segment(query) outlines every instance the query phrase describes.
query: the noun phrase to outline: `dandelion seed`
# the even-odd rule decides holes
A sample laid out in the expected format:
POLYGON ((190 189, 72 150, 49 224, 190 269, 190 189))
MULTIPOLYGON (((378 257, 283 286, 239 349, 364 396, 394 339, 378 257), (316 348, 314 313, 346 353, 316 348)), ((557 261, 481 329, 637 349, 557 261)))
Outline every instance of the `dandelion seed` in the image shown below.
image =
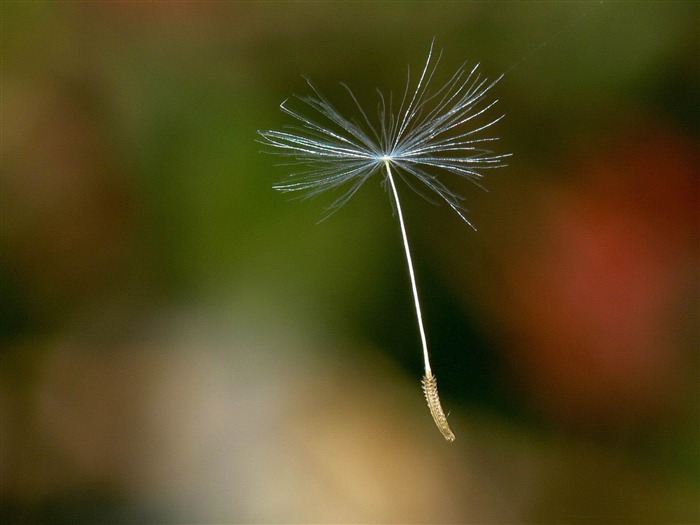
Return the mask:
POLYGON ((395 179, 400 178, 412 189, 431 202, 444 201, 473 229, 471 222, 467 219, 462 196, 444 184, 439 176, 445 173, 468 179, 478 184, 483 170, 503 167, 507 154, 496 154, 486 147, 489 142, 496 141, 497 137, 484 137, 482 133, 502 118, 498 117, 472 129, 469 124, 492 108, 497 101, 486 102, 487 93, 503 76, 489 82, 478 70, 478 64, 470 69, 461 66, 445 84, 436 89, 430 87, 441 57, 441 52, 434 58, 434 40, 425 64, 416 81, 412 81, 409 66, 405 90, 399 101, 378 91, 377 118, 371 119, 349 87, 342 83, 357 109, 355 118, 344 117, 307 78, 312 95, 294 97, 302 109, 293 109, 289 99, 280 104, 281 110, 295 119, 298 124, 283 131, 269 130, 259 132, 263 144, 277 148, 272 152, 292 159, 293 163, 304 166, 303 170, 291 174, 289 180, 274 185, 275 189, 284 192, 300 192, 305 197, 311 197, 332 189, 342 189, 341 194, 327 207, 323 220, 347 202, 372 175, 380 172, 385 190, 391 192, 393 206, 397 213, 408 268, 424 359, 423 389, 432 417, 445 438, 450 441, 454 440, 438 396, 436 379, 431 369, 418 292, 404 219, 395 179))

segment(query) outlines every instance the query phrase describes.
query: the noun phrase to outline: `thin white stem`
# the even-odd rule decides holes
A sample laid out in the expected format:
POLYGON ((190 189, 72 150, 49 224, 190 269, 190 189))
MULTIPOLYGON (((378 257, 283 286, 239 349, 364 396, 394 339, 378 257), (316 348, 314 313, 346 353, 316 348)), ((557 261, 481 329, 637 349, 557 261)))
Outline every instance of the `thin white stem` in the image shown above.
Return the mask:
POLYGON ((396 205, 410 278, 419 329, 423 350, 425 372, 422 382, 423 390, 431 415, 440 431, 447 441, 453 441, 455 436, 450 427, 440 402, 437 387, 437 381, 431 370, 426 337, 423 322, 419 298, 411 255, 401 206, 397 190, 390 167, 390 158, 384 157, 384 162, 388 178, 396 205))
POLYGON ((390 167, 390 160, 385 157, 384 162, 386 169, 388 178, 396 205, 397 212, 401 231, 413 294, 416 313, 423 351, 424 360, 424 364, 426 375, 432 375, 429 358, 427 342, 424 328, 414 269, 401 207, 396 187, 390 167))

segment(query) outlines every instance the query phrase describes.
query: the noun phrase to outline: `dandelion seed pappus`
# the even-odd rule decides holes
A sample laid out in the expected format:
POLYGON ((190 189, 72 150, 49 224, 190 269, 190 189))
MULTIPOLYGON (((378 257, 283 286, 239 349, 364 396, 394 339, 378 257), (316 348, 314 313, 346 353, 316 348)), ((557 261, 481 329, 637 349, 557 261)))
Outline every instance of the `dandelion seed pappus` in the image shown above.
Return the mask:
POLYGON ((498 101, 487 101, 487 95, 503 76, 490 81, 482 75, 477 64, 469 68, 460 66, 445 83, 435 88, 431 86, 443 53, 435 53, 433 39, 422 71, 414 82, 409 65, 405 87, 399 102, 395 103, 393 95, 385 96, 379 89, 377 115, 371 118, 347 84, 342 84, 357 111, 354 117, 346 117, 306 78, 311 94, 295 96, 282 102, 280 109, 296 121, 296 125, 282 130, 259 131, 263 144, 272 147, 271 153, 290 159, 304 169, 290 173, 288 179, 272 186, 282 192, 299 192, 306 199, 331 189, 342 188, 341 195, 328 205, 322 221, 343 206, 373 174, 381 174, 398 219, 411 286, 424 359, 423 391, 433 419, 447 441, 455 440, 439 400, 436 378, 432 372, 414 268, 396 178, 400 179, 410 188, 430 200, 431 195, 444 202, 470 227, 475 228, 467 218, 462 196, 442 182, 442 175, 448 174, 479 183, 483 171, 503 167, 509 153, 494 153, 488 146, 499 139, 484 133, 504 116, 496 116, 475 127, 469 126, 474 120, 487 114, 498 101))

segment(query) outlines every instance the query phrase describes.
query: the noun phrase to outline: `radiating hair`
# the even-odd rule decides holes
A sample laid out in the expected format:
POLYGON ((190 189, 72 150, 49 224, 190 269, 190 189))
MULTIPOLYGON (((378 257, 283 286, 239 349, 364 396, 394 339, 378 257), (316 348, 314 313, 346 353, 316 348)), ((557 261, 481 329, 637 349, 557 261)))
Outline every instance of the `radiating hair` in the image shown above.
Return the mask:
POLYGON ((468 124, 491 109, 497 101, 486 102, 487 93, 500 79, 489 81, 480 74, 478 64, 469 69, 462 64, 447 82, 433 90, 432 83, 441 58, 441 52, 435 57, 433 41, 420 76, 414 81, 409 67, 404 91, 399 101, 395 101, 393 95, 385 96, 379 89, 376 115, 371 119, 349 86, 342 84, 356 107, 357 115, 349 118, 340 113, 310 80, 306 79, 312 93, 308 95, 296 95, 280 104, 281 110, 295 119, 298 124, 282 131, 272 130, 259 131, 263 143, 275 148, 274 153, 289 157, 305 168, 290 174, 289 179, 273 186, 283 192, 302 192, 309 198, 332 188, 344 187, 344 191, 325 209, 328 216, 349 200, 370 176, 379 171, 385 161, 389 161, 396 172, 408 186, 433 203, 432 195, 447 203, 462 219, 469 224, 461 195, 447 186, 440 177, 442 171, 477 182, 482 176, 482 170, 502 167, 508 154, 496 154, 486 147, 488 143, 499 139, 482 134, 503 117, 498 116, 475 128, 468 128, 468 124))

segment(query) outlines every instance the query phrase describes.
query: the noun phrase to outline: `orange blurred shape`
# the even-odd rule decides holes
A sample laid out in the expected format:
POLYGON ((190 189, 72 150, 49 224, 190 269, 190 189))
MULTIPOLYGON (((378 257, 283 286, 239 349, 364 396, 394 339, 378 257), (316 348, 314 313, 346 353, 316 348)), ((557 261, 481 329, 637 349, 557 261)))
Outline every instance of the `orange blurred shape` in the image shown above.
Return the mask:
POLYGON ((539 254, 511 269, 510 282, 517 303, 504 306, 522 342, 516 364, 538 407, 551 417, 576 426, 610 422, 654 419, 670 409, 687 386, 685 371, 689 333, 683 331, 693 304, 697 263, 698 152, 692 142, 676 132, 654 124, 615 141, 609 148, 575 169, 579 183, 552 196, 548 220, 549 227, 539 254))

